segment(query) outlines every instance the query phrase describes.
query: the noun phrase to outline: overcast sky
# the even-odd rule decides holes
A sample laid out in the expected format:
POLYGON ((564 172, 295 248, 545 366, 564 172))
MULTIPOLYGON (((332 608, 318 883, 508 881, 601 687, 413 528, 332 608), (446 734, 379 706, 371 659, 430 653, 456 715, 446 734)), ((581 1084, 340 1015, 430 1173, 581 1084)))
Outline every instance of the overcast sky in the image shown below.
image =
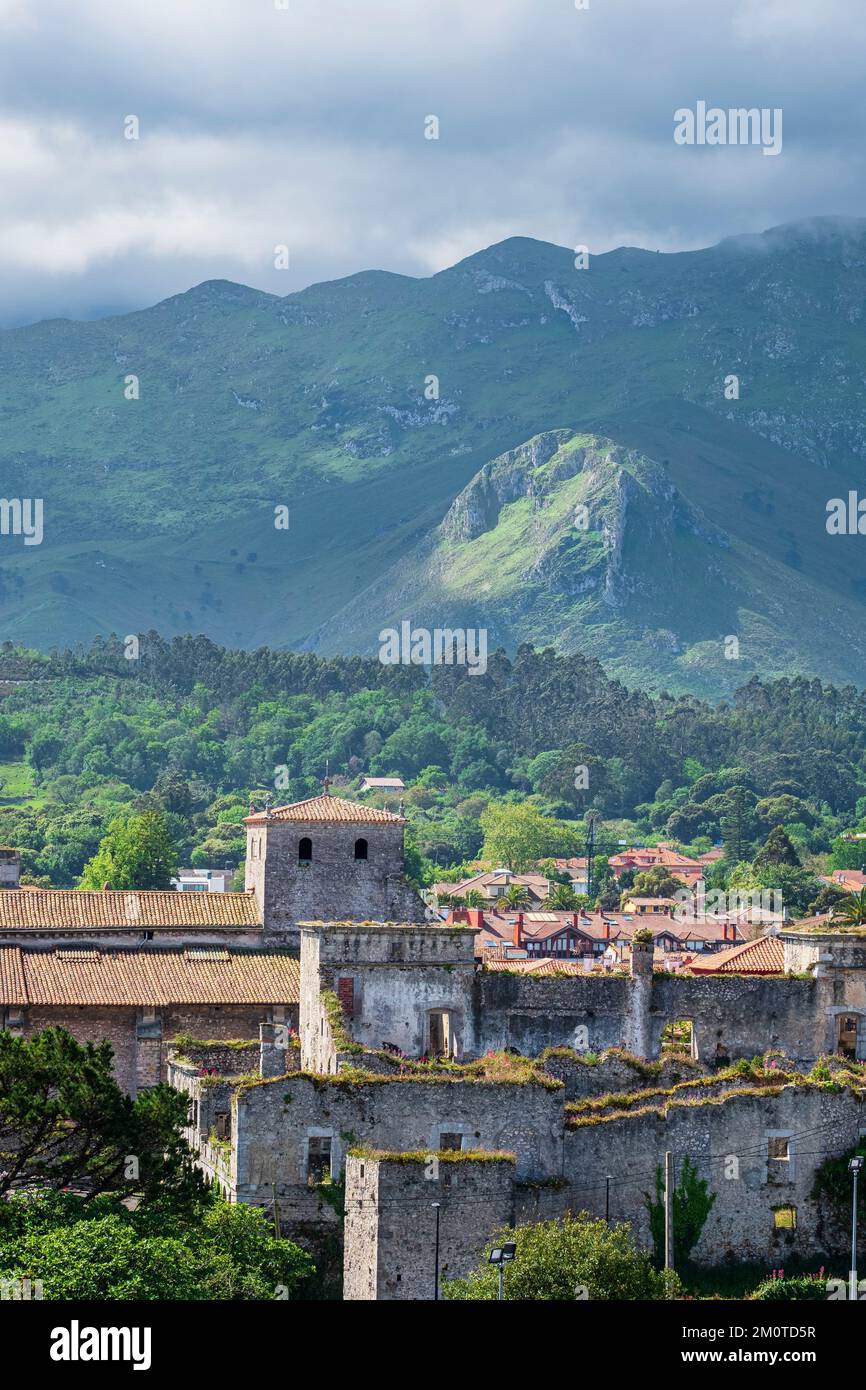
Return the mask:
POLYGON ((586 11, 564 0, 0 0, 0 323, 9 324, 62 315, 84 317, 144 306, 210 278, 232 278, 279 294, 369 267, 425 276, 504 237, 521 234, 601 252, 624 243, 673 251, 711 244, 724 236, 821 214, 865 214, 863 73, 866 66, 865 0, 590 0, 586 11), (692 148, 675 145, 673 112, 703 100, 711 106, 783 108, 784 144, 778 158, 751 147, 692 148), (274 246, 289 246, 289 269, 274 269, 274 246), (439 119, 439 140, 424 139, 425 117, 439 119), (141 138, 125 139, 124 121, 136 115, 141 138))

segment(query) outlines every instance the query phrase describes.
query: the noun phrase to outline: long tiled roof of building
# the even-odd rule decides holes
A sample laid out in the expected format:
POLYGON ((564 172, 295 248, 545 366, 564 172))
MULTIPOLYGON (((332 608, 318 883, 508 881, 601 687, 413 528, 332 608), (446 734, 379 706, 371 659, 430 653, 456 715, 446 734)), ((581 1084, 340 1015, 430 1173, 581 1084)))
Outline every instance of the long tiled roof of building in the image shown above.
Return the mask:
POLYGON ((245 819, 245 824, 252 825, 293 822, 308 824, 313 823, 404 824, 404 818, 381 808, 365 805, 327 794, 321 794, 315 797, 288 805, 254 813, 245 819))
POLYGON ((13 946, 0 948, 0 1005, 79 1006, 83 1005, 156 1007, 180 1004, 244 1005, 292 1004, 299 1001, 299 961, 287 952, 241 952, 210 948, 187 948, 183 950, 144 949, 133 951, 103 951, 96 947, 62 948, 50 951, 29 951, 13 946))
POLYGON ((261 925, 260 911, 254 893, 208 893, 149 890, 145 891, 25 889, 0 890, 0 932, 11 929, 73 929, 138 928, 149 929, 177 927, 226 928, 255 928, 261 925))
POLYGON ((699 961, 695 959, 690 968, 694 974, 781 974, 784 970, 784 943, 777 937, 760 937, 728 950, 712 954, 699 961))

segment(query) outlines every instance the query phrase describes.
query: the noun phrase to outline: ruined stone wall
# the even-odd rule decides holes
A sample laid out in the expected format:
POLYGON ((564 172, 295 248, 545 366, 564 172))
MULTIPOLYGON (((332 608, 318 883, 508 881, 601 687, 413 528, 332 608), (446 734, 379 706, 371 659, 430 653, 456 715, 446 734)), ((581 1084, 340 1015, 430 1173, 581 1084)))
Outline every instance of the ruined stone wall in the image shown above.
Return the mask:
POLYGON ((698 1059, 711 1063, 723 1055, 732 1059, 751 1057, 777 1047, 795 1061, 812 1062, 825 1050, 823 1043, 822 991, 816 980, 785 977, 757 977, 735 976, 699 977, 655 975, 651 999, 653 1056, 658 1054, 662 1026, 677 1019, 692 1019, 698 1059))
POLYGON ((231 1199, 235 1188, 235 1158, 232 1140, 233 1108, 233 1090, 229 1080, 215 1077, 201 1078, 198 1063, 172 1052, 167 1065, 168 1083, 189 1097, 189 1123, 184 1132, 187 1142, 196 1153, 198 1165, 208 1179, 215 1183, 227 1198, 231 1199))
POLYGON ((239 1041, 227 1040, 184 1044, 176 1050, 191 1062, 199 1072, 228 1077, 258 1072, 260 1061, 260 1046, 257 1040, 239 1041))
POLYGON ((571 1186, 560 1194, 562 1208, 604 1216, 605 1176, 611 1174, 611 1219, 632 1221, 636 1237, 647 1249, 652 1247, 644 1193, 654 1193, 656 1167, 663 1162, 666 1149, 674 1153, 678 1181, 686 1154, 717 1197, 692 1258, 705 1264, 753 1259, 784 1267, 786 1257, 794 1253, 804 1256, 844 1249, 844 1234, 810 1197, 815 1171, 828 1155, 840 1155, 852 1148, 866 1125, 866 1104, 851 1091, 829 1092, 816 1087, 791 1084, 768 1096, 733 1091, 722 1100, 693 1105, 684 1100, 649 1114, 632 1112, 566 1130, 564 1172, 571 1186), (789 1136, 791 1159, 786 1163, 768 1158, 770 1136, 789 1136), (796 1229, 775 1226, 773 1208, 796 1207, 796 1229))
POLYGON ((549 1046, 577 1046, 579 1050, 602 1051, 607 1048, 625 1046, 625 1025, 633 984, 626 976, 548 977, 535 978, 526 975, 484 971, 479 975, 479 1052, 515 1047, 523 1055, 537 1055, 549 1046))
POLYGON ((618 1092, 632 1092, 648 1088, 669 1088, 683 1081, 696 1078, 706 1070, 701 1063, 680 1057, 647 1063, 616 1050, 603 1054, 596 1059, 590 1053, 590 1060, 566 1048, 554 1048, 542 1056, 546 1073, 564 1082, 565 1100, 570 1101, 618 1092))
POLYGON ((272 1184, 275 1180, 283 1216, 288 1225, 329 1220, 327 1193, 309 1187, 309 1139, 331 1139, 331 1175, 338 1182, 347 1150, 357 1144, 392 1151, 434 1151, 443 1147, 443 1135, 461 1135, 463 1149, 508 1150, 516 1154, 516 1173, 532 1178, 562 1173, 563 1089, 533 1084, 415 1079, 352 1082, 335 1078, 328 1080, 301 1074, 242 1089, 233 1103, 233 1124, 236 1146, 236 1196, 239 1201, 258 1203, 270 1200, 272 1184))
POLYGON ((548 1047, 565 1045, 596 1052, 612 1047, 645 1048, 649 1058, 658 1058, 665 1025, 685 1018, 693 1021, 698 1060, 713 1064, 718 1056, 749 1057, 777 1047, 796 1060, 809 1063, 831 1047, 827 1018, 835 993, 840 996, 838 1008, 850 1007, 866 978, 835 972, 832 979, 733 976, 703 977, 653 975, 651 980, 621 976, 530 977, 506 972, 482 972, 479 981, 479 1052, 512 1046, 526 1055, 536 1055, 548 1047))
POLYGON ((303 1066, 322 1072, 334 1071, 339 1047, 335 1044, 331 1017, 321 1003, 321 990, 339 999, 346 1033, 355 1043, 375 1049, 389 1043, 415 1059, 431 1049, 431 1015, 435 1010, 447 1013, 450 1056, 461 1058, 478 1054, 474 949, 474 933, 466 928, 420 925, 413 928, 364 926, 357 928, 331 924, 303 928, 301 954, 301 995, 300 1026, 303 1066))
POLYGON ((488 1238, 497 1227, 511 1223, 513 1212, 513 1159, 499 1158, 495 1160, 423 1161, 349 1156, 346 1166, 344 1245, 344 1300, 432 1300, 434 1296, 436 1225, 434 1202, 439 1204, 439 1278, 443 1280, 467 1275, 477 1264, 488 1238))

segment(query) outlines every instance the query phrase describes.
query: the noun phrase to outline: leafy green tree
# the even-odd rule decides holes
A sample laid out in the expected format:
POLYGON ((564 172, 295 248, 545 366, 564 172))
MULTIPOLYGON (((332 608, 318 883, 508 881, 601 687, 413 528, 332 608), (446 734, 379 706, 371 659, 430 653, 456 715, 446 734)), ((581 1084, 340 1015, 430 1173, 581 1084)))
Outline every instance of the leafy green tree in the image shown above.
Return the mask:
POLYGON ((861 870, 866 866, 866 840, 847 839, 843 836, 838 836, 832 842, 832 867, 836 869, 861 870))
MULTIPOLYGON (((716 1193, 709 1193, 707 1181, 698 1177, 697 1170, 687 1155, 683 1160, 680 1181, 674 1188, 672 1208, 673 1225, 674 1259, 677 1264, 687 1259, 699 1239, 707 1218, 716 1200, 716 1193)), ((645 1197, 650 1219, 650 1226, 657 1261, 661 1264, 664 1257, 664 1236, 665 1222, 663 1170, 659 1164, 656 1171, 656 1187, 655 1200, 647 1193, 645 1197)))
POLYGON ((639 872, 635 875, 633 891, 628 896, 659 898, 672 898, 684 888, 683 883, 674 877, 666 867, 661 865, 639 872))
POLYGON ((528 889, 522 884, 513 884, 508 887, 506 892, 503 896, 504 905, 510 909, 521 910, 527 908, 530 901, 528 889))
POLYGON ((569 911, 576 910, 585 899, 578 896, 572 887, 567 884, 556 884, 545 903, 545 907, 557 911, 569 911))
POLYGON ((597 911, 608 912, 615 912, 619 909, 621 896, 619 887, 615 880, 611 878, 602 888, 595 900, 594 906, 597 911))
POLYGON ((726 861, 732 864, 749 860, 756 827, 753 809, 756 799, 753 793, 746 787, 738 786, 730 789, 725 796, 725 808, 720 817, 720 823, 726 861))
POLYGON ((17 1189, 33 1187, 59 1189, 73 1183, 87 1183, 90 1199, 107 1190, 121 1189, 144 1200, 192 1202, 203 1186, 182 1133, 188 1121, 188 1098, 163 1083, 145 1092, 134 1101, 121 1090, 112 1074, 112 1048, 108 1042, 80 1044, 61 1028, 48 1028, 28 1040, 0 1030, 0 1196, 17 1189))
POLYGON ((797 868, 801 867, 801 862, 796 850, 783 826, 777 825, 770 832, 764 844, 755 856, 753 862, 754 869, 760 870, 765 867, 785 865, 797 868))
POLYGON ((498 865, 504 865, 516 872, 523 872, 533 867, 539 860, 552 852, 551 843, 555 836, 557 823, 528 803, 519 804, 502 802, 491 802, 482 814, 480 820, 484 836, 482 851, 483 858, 498 865))
POLYGON ((80 884, 81 888, 100 889, 107 882, 112 889, 169 889, 171 877, 177 873, 177 856, 175 847, 169 835, 164 812, 146 811, 141 814, 117 817, 111 824, 95 856, 85 867, 80 884))
POLYGON ((807 906, 807 915, 812 916, 830 912, 848 896, 845 890, 836 884, 824 884, 813 901, 807 906))
POLYGON ((780 794, 759 800, 754 809, 759 821, 771 826, 798 822, 810 827, 815 823, 816 817, 805 801, 800 797, 788 794, 780 794))
POLYGON ((486 1261, 493 1243, 516 1242, 515 1260, 504 1267, 503 1298, 514 1301, 573 1301, 581 1295, 591 1300, 654 1300, 668 1297, 676 1283, 654 1269, 648 1256, 636 1248, 628 1224, 608 1225, 584 1212, 576 1216, 566 1215, 563 1220, 532 1223, 498 1231, 476 1270, 466 1278, 446 1282, 442 1289, 444 1298, 454 1300, 495 1300, 498 1296, 498 1272, 486 1261))
POLYGON ((749 895, 775 892, 778 896, 778 903, 796 914, 804 914, 821 889, 820 881, 811 871, 784 864, 777 865, 766 864, 757 868, 750 864, 739 864, 728 875, 727 884, 728 890, 739 890, 744 895, 749 895))
POLYGON ((20 1196, 1 1217, 0 1279, 40 1279, 44 1298, 54 1300, 242 1300, 300 1296, 314 1271, 310 1257, 292 1242, 274 1238, 263 1210, 247 1205, 232 1205, 213 1197, 190 1217, 162 1210, 128 1210, 115 1198, 100 1198, 89 1206, 67 1193, 50 1199, 20 1196))

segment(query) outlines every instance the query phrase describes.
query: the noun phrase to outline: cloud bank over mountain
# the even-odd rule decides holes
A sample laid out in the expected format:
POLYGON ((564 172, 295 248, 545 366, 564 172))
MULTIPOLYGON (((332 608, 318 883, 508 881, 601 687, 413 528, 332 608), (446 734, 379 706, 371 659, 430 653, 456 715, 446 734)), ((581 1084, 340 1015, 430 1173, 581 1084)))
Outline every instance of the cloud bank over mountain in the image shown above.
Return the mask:
POLYGON ((866 13, 858 0, 776 0, 695 7, 693 0, 590 0, 589 10, 552 0, 289 0, 282 10, 271 0, 145 0, 122 6, 107 0, 38 7, 0 0, 0 299, 4 324, 62 315, 85 317, 143 306, 209 278, 236 279, 280 295, 369 265, 416 276, 438 271, 482 247, 516 234, 602 251, 623 244, 677 251, 711 243, 726 235, 823 213, 862 214, 864 120, 860 90, 866 50, 866 13), (673 141, 673 112, 699 102, 784 109, 783 154, 769 161, 752 147, 683 148, 673 141), (289 269, 274 269, 274 246, 289 247, 289 269), (439 140, 423 136, 428 115, 439 117, 439 140), (124 120, 138 117, 139 140, 125 139, 124 120))

